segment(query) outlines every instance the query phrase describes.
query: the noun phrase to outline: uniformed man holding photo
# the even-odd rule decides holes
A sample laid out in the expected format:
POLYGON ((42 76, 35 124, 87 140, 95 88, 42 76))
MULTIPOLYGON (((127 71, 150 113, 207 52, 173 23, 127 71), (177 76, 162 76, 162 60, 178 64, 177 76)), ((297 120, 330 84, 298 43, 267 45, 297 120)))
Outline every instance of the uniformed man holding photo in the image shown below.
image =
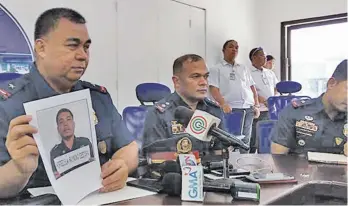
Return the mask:
POLYGON ((272 137, 271 152, 274 154, 303 153, 310 151, 332 153, 343 153, 347 156, 347 139, 348 135, 347 112, 347 94, 348 90, 347 81, 347 60, 343 60, 336 68, 332 76, 328 81, 327 86, 327 91, 319 97, 314 99, 293 101, 292 104, 282 110, 276 126, 273 130, 271 137, 272 137))

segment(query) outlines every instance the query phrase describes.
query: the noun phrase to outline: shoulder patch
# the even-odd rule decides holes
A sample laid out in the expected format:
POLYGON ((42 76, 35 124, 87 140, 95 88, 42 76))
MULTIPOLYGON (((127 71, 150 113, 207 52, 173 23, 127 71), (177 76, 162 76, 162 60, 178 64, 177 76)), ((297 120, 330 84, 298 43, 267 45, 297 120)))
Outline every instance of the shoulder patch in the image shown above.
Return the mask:
POLYGON ((292 107, 296 109, 297 108, 302 107, 302 106, 307 104, 308 103, 310 102, 308 100, 310 99, 297 99, 295 98, 291 100, 292 107))
POLYGON ((213 106, 219 108, 220 108, 220 104, 214 100, 207 98, 204 99, 204 100, 208 105, 213 106))
POLYGON ((105 87, 103 86, 98 85, 90 83, 90 82, 85 81, 81 81, 81 84, 83 88, 87 88, 92 90, 97 91, 101 93, 107 94, 108 93, 105 87))
POLYGON ((158 103, 154 103, 156 104, 154 105, 157 110, 162 113, 170 106, 170 103, 168 102, 163 103, 157 102, 158 103))

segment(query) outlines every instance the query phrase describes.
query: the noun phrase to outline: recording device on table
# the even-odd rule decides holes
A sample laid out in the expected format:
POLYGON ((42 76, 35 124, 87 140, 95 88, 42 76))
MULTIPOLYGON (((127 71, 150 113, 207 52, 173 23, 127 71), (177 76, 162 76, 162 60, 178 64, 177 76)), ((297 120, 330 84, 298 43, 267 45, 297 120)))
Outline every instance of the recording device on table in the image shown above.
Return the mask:
POLYGON ((247 179, 251 181, 256 182, 262 184, 268 184, 275 183, 277 184, 282 183, 296 183, 297 181, 295 178, 295 177, 285 174, 281 173, 252 173, 252 174, 245 177, 247 179))

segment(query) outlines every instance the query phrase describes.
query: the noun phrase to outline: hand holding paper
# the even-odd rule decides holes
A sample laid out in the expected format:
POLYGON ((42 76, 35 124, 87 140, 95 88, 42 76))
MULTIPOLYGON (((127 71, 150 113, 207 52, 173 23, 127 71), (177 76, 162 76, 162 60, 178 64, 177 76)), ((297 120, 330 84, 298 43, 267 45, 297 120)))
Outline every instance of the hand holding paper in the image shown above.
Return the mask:
POLYGON ((102 183, 103 187, 99 190, 102 192, 108 192, 117 190, 122 188, 125 186, 128 176, 128 167, 123 159, 112 159, 104 164, 101 169, 102 173, 101 172, 101 176, 103 179, 102 183))
POLYGON ((347 143, 345 143, 344 146, 344 155, 347 156, 347 143))
POLYGON ((37 129, 29 125, 29 123, 32 119, 31 116, 26 115, 22 115, 13 119, 10 123, 8 132, 6 140, 6 146, 11 157, 13 161, 21 173, 26 174, 31 174, 37 169, 38 163, 39 152, 35 140, 27 134, 33 134, 37 133, 37 129))

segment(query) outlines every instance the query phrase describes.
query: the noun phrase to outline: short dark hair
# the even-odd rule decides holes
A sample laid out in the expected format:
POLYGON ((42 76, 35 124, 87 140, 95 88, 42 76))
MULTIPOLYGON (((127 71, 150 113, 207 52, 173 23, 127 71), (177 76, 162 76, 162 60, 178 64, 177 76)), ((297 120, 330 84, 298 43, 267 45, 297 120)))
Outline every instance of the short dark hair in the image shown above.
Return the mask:
POLYGON ((223 49, 222 47, 223 51, 227 48, 227 45, 231 42, 238 42, 236 40, 230 39, 232 40, 227 40, 223 45, 223 49))
POLYGON ((74 117, 72 112, 70 112, 72 111, 66 108, 63 108, 59 110, 56 116, 56 122, 58 125, 58 118, 61 113, 65 112, 69 112, 73 119, 73 117, 74 117))
POLYGON ((54 8, 46 11, 41 14, 38 18, 35 24, 34 39, 35 40, 36 40, 49 33, 50 30, 55 28, 60 19, 65 18, 74 23, 81 24, 85 24, 86 22, 85 18, 80 14, 78 12, 68 8, 54 8))
POLYGON ((174 75, 181 72, 183 67, 184 62, 189 61, 193 62, 197 62, 204 59, 200 56, 195 54, 188 54, 181 56, 176 59, 173 64, 173 75, 174 75))
POLYGON ((250 51, 249 56, 250 61, 252 61, 252 58, 257 52, 262 51, 263 51, 263 48, 261 47, 257 47, 259 48, 254 48, 250 51))
POLYGON ((266 61, 276 60, 275 59, 272 55, 271 55, 267 55, 266 57, 266 61))
POLYGON ((332 78, 333 78, 338 81, 346 81, 347 79, 347 59, 346 59, 342 61, 341 61, 339 65, 336 68, 332 76, 332 78))

